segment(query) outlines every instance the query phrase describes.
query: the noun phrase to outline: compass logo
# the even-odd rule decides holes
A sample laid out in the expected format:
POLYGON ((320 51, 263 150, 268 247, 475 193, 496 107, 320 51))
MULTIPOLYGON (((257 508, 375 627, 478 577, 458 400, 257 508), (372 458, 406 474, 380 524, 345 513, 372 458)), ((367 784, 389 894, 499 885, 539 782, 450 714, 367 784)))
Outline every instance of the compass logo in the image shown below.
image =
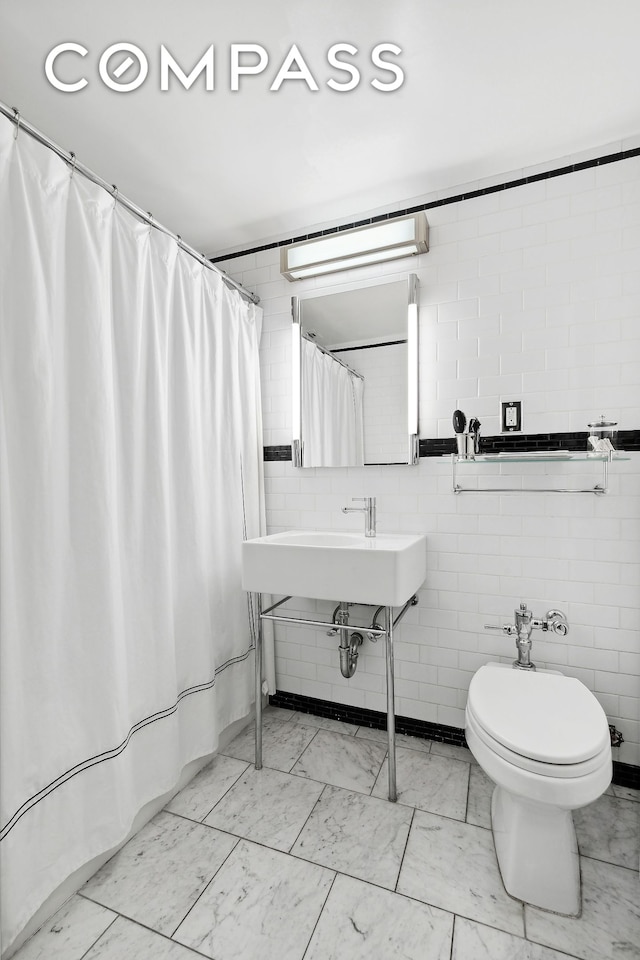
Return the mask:
MULTIPOLYGON (((100 81, 110 89, 120 93, 132 92, 142 86, 149 74, 149 59, 140 47, 127 41, 111 44, 100 56, 97 65, 100 81)), ((205 91, 215 91, 216 52, 212 43, 187 74, 165 45, 159 47, 159 88, 163 92, 178 84, 188 91, 202 75, 205 91)), ((48 54, 44 66, 47 81, 64 94, 77 92, 90 85, 87 76, 79 76, 74 56, 87 57, 90 51, 80 43, 67 42, 56 45, 48 54), (64 70, 68 78, 60 76, 64 70)), ((236 43, 225 49, 225 64, 229 88, 233 93, 241 90, 241 79, 266 73, 270 63, 269 53, 262 45, 253 43, 236 43)), ((358 62, 359 50, 355 45, 343 42, 333 44, 326 53, 326 63, 333 72, 323 83, 335 92, 348 92, 359 86, 362 76, 358 62)), ((380 92, 392 92, 403 86, 404 72, 395 59, 403 52, 395 43, 384 42, 376 45, 367 55, 367 59, 376 71, 369 85, 380 92)), ((302 82, 313 93, 320 89, 317 79, 296 44, 292 44, 271 80, 268 90, 277 92, 285 82, 302 82)))

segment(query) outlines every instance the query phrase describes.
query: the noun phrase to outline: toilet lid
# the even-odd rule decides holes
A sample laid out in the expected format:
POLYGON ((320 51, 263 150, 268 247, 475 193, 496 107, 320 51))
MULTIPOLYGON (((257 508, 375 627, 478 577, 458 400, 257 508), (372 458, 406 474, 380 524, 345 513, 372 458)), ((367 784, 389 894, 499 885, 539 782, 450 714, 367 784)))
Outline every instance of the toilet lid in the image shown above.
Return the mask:
POLYGON ((579 763, 593 757, 603 749, 610 739, 608 724, 603 709, 590 691, 577 679, 561 675, 505 668, 490 664, 480 668, 472 679, 469 690, 469 704, 477 721, 488 734, 516 754, 548 763, 563 764, 579 763))

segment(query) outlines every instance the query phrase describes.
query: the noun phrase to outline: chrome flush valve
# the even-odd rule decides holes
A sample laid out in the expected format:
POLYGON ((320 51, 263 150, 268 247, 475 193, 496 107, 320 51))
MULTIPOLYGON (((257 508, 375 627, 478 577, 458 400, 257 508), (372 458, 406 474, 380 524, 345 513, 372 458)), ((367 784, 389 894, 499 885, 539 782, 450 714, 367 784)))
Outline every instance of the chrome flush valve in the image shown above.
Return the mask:
POLYGON ((560 611, 554 610, 549 610, 546 615, 546 619, 543 623, 543 630, 550 630, 560 636, 566 636, 569 631, 569 627, 564 614, 560 611))
POLYGON ((521 601, 519 608, 514 611, 515 624, 505 624, 501 626, 485 625, 484 629, 493 630, 498 630, 508 635, 515 635, 518 658, 513 663, 514 668, 529 670, 536 670, 535 666, 530 659, 531 645, 532 647, 531 634, 533 629, 540 629, 544 632, 550 631, 560 636, 566 636, 569 630, 565 614, 557 610, 549 610, 544 619, 534 618, 526 603, 521 601))

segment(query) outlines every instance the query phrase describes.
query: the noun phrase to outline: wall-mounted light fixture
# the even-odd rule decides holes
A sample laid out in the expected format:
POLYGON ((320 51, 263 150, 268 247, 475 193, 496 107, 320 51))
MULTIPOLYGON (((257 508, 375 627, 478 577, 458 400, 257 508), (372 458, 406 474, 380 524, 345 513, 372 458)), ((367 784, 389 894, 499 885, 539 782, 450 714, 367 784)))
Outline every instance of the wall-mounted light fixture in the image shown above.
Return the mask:
POLYGON ((419 443, 418 428, 419 406, 418 390, 419 376, 418 347, 418 282, 416 274, 409 274, 409 299, 407 311, 407 360, 408 368, 407 415, 409 442, 408 463, 413 464, 419 463, 419 443))
POLYGON ((292 297, 292 323, 291 330, 292 384, 292 460, 295 467, 303 467, 301 409, 302 403, 301 380, 301 330, 299 302, 298 297, 292 297))
POLYGON ((428 225, 424 211, 394 220, 388 220, 281 247, 281 272, 288 280, 293 281, 428 252, 428 225))

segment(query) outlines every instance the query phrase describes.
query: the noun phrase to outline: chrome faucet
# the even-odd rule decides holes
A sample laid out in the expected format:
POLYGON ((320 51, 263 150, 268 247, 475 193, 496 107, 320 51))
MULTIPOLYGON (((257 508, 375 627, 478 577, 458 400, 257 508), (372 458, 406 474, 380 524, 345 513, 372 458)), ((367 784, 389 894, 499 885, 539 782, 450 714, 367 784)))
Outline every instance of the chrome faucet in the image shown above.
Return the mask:
POLYGON ((365 506, 356 508, 352 507, 342 507, 342 512, 346 514, 352 512, 361 512, 365 514, 365 537, 376 537, 376 497, 367 497, 365 498, 352 498, 352 502, 360 501, 364 502, 365 506))
POLYGON ((564 636, 568 633, 569 629, 565 614, 557 610, 551 610, 547 612, 545 619, 534 618, 526 603, 522 602, 518 610, 514 611, 515 624, 506 624, 499 626, 485 624, 484 628, 488 630, 497 630, 508 635, 515 635, 518 658, 513 662, 513 666, 518 669, 535 670, 536 666, 531 662, 530 657, 532 643, 531 634, 534 628, 540 629, 544 632, 551 631, 557 635, 564 636))

